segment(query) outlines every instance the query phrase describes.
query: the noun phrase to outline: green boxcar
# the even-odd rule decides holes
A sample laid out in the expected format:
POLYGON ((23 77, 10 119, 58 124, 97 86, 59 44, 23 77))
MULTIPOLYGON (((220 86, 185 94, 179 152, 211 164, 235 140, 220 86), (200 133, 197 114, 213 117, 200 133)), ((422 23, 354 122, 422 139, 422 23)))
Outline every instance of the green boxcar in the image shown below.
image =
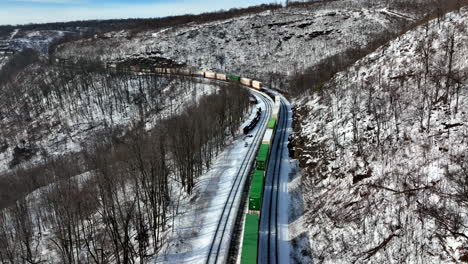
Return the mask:
POLYGON ((262 144, 260 147, 260 149, 257 155, 256 164, 256 169, 259 170, 265 171, 266 169, 266 164, 268 159, 269 149, 269 145, 267 144, 262 144))
POLYGON ((259 228, 259 215, 255 214, 247 214, 246 217, 244 232, 242 249, 241 260, 241 264, 256 264, 257 262, 258 235, 259 228))
POLYGON ((233 75, 229 75, 228 78, 230 80, 236 81, 240 81, 241 77, 239 76, 233 75))
POLYGON ((253 210, 260 211, 261 205, 263 187, 264 177, 264 171, 255 171, 253 175, 250 192, 249 195, 249 210, 253 210))
POLYGON ((271 118, 268 123, 267 128, 270 129, 275 129, 277 120, 276 118, 271 118))

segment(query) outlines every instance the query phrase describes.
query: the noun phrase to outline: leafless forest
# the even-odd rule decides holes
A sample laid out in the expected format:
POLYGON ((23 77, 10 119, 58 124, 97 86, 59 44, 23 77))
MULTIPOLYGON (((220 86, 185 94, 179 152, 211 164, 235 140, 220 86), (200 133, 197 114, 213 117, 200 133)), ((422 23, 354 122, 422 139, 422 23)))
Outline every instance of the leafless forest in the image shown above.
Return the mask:
POLYGON ((13 157, 0 177, 1 208, 0 227, 0 263, 39 263, 54 260, 63 263, 133 263, 156 253, 161 244, 163 232, 177 209, 177 200, 171 193, 176 184, 190 194, 196 179, 209 168, 212 160, 236 132, 249 108, 248 92, 235 85, 229 84, 221 85, 212 93, 203 96, 184 109, 176 110, 180 101, 176 100, 195 85, 193 80, 177 76, 137 75, 130 73, 106 72, 93 67, 76 65, 69 68, 50 64, 40 56, 29 50, 19 54, 2 69, 1 92, 6 95, 0 102, 2 126, 2 151, 13 145, 13 157), (64 140, 72 140, 85 130, 88 136, 82 142, 78 152, 55 155, 38 143, 52 133, 64 133, 64 140), (127 126, 116 120, 130 115, 131 124, 127 126), (78 127, 68 127, 69 119, 87 125, 78 127), (159 116, 152 127, 148 128, 148 122, 159 116), (18 135, 25 133, 27 140, 18 135))
MULTIPOLYGON (((375 47, 375 51, 363 58, 352 53, 346 55, 339 73, 331 74, 324 69, 322 75, 310 77, 303 75, 296 79, 299 88, 302 82, 313 84, 308 96, 297 103, 294 144, 295 152, 303 167, 307 226, 316 246, 311 254, 318 263, 449 263, 467 260, 466 193, 467 161, 466 157, 467 129, 466 105, 468 70, 466 63, 467 39, 466 7, 461 8, 460 1, 447 2, 449 13, 441 12, 391 40, 375 47)), ((323 65, 329 69, 334 68, 336 60, 328 60, 323 65)))

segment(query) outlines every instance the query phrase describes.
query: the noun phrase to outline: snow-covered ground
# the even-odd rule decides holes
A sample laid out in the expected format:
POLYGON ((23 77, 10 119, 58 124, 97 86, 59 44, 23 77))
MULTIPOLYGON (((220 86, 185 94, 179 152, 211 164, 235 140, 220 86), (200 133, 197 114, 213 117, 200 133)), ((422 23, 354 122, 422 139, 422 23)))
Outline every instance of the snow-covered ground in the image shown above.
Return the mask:
POLYGON ((468 8, 465 7, 407 33, 358 62, 347 71, 340 73, 330 82, 326 84, 322 95, 312 95, 302 98, 295 103, 298 126, 295 134, 296 150, 304 169, 302 182, 305 197, 306 217, 297 221, 304 221, 307 228, 296 232, 308 232, 314 263, 458 263, 466 261, 468 250, 468 210, 466 197, 468 162, 466 154, 468 149, 468 8))
MULTIPOLYGON (((180 201, 179 211, 167 233, 165 246, 161 250, 159 256, 154 259, 155 263, 205 263, 225 204, 228 198, 231 187, 234 183, 236 177, 239 173, 243 161, 253 143, 258 146, 259 142, 253 142, 254 138, 246 137, 240 131, 238 137, 232 141, 226 149, 218 156, 211 169, 199 179, 192 196, 180 201)), ((242 126, 247 125, 256 114, 256 110, 259 106, 264 110, 266 109, 265 102, 258 97, 259 104, 251 111, 251 115, 242 126)), ((251 134, 260 133, 265 128, 259 124, 268 118, 264 115, 261 120, 251 134)), ((228 235, 232 230, 233 226, 228 225, 225 239, 229 241, 228 235)), ((241 195, 239 195, 234 204, 238 207, 240 202, 241 195)), ((226 254, 226 248, 221 251, 222 255, 226 254)), ((237 216, 233 213, 231 217, 234 220, 237 216)), ((244 185, 246 176, 242 182, 242 186, 244 185)))

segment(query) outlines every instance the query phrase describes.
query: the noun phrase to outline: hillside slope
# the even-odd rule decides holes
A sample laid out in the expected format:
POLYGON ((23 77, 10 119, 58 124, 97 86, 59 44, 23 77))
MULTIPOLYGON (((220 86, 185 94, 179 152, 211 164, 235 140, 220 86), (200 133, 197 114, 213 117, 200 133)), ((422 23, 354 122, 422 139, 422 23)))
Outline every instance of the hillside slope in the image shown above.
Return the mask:
POLYGON ((58 52, 59 57, 74 57, 99 58, 105 61, 113 60, 117 61, 135 57, 164 57, 178 62, 210 70, 225 71, 264 79, 270 81, 313 65, 323 58, 336 54, 352 46, 364 46, 378 34, 397 31, 412 18, 379 6, 367 8, 358 3, 351 4, 347 1, 342 1, 335 4, 312 5, 308 7, 292 7, 266 11, 258 14, 201 24, 194 24, 157 31, 146 31, 133 35, 127 31, 107 33, 100 38, 82 40, 64 45, 58 52), (274 72, 278 75, 269 75, 274 72))
POLYGON ((81 72, 68 69, 59 69, 40 63, 31 66, 19 75, 14 83, 0 86, 0 91, 6 95, 0 101, 0 135, 2 142, 6 147, 0 151, 0 174, 29 159, 41 160, 42 156, 37 154, 59 156, 64 154, 81 150, 84 143, 88 141, 90 137, 94 137, 96 132, 109 127, 115 130, 125 130, 141 121, 148 129, 152 128, 158 120, 180 113, 189 106, 196 103, 201 97, 216 92, 218 86, 208 83, 197 83, 187 79, 149 76, 137 76, 130 74, 118 74, 110 75, 104 72, 98 73, 81 72), (30 151, 32 156, 27 158, 17 154, 19 149, 30 151))
POLYGON ((451 263, 466 262, 468 258, 468 192, 468 68, 468 7, 458 12, 450 13, 439 20, 435 20, 412 31, 391 42, 358 62, 346 72, 340 73, 319 92, 304 98, 296 103, 295 151, 305 169, 303 183, 305 190, 307 228, 310 233, 313 255, 316 263, 451 263))

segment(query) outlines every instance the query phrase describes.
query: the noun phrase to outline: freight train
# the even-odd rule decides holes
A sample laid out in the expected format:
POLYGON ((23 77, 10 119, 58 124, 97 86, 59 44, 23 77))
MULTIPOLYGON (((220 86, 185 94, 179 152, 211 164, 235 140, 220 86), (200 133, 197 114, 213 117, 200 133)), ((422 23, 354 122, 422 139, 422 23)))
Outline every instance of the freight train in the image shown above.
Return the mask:
MULTIPOLYGON (((235 75, 231 75, 206 71, 199 71, 189 68, 168 68, 158 67, 142 66, 132 65, 130 66, 122 64, 110 63, 102 63, 101 67, 105 68, 111 71, 122 71, 129 72, 148 73, 169 74, 180 75, 212 79, 223 81, 231 81, 238 82, 243 85, 259 90, 262 90, 263 86, 262 82, 242 77, 235 75)), ((70 59, 59 58, 55 58, 55 63, 72 66, 74 61, 70 59)))
MULTIPOLYGON (((102 67, 103 67, 111 71, 122 71, 146 73, 171 74, 205 78, 209 79, 213 79, 223 81, 231 81, 238 82, 243 85, 259 90, 262 90, 262 82, 242 77, 235 75, 231 75, 206 71, 199 71, 189 68, 168 68, 158 67, 142 66, 132 65, 130 66, 122 64, 110 63, 102 63, 102 67)), ((70 59, 55 58, 55 62, 61 64, 69 65, 71 61, 70 59)))
POLYGON ((241 264, 253 264, 257 263, 258 245, 259 225, 264 183, 273 141, 278 121, 281 101, 279 96, 274 96, 274 104, 271 118, 270 119, 256 158, 255 168, 252 179, 248 202, 248 211, 246 215, 244 226, 244 233, 242 246, 241 259, 241 264))
POLYGON ((158 73, 163 74, 173 74, 191 76, 203 78, 212 79, 223 81, 231 81, 238 82, 243 85, 259 90, 262 90, 262 82, 254 80, 248 78, 244 78, 236 75, 229 75, 221 73, 210 72, 206 71, 194 71, 190 69, 184 68, 161 68, 155 67, 150 72, 158 73))
MULTIPOLYGON (((238 82, 242 85, 263 91, 273 98, 274 102, 273 111, 256 157, 255 165, 249 193, 248 208, 244 224, 244 233, 242 245, 241 262, 243 264, 257 263, 260 216, 264 184, 269 159, 274 136, 276 131, 281 102, 280 97, 263 88, 262 82, 234 75, 229 75, 220 73, 200 71, 196 71, 184 68, 139 68, 135 66, 119 69, 117 64, 110 69, 129 71, 165 74, 172 74, 189 76, 233 82, 238 82)), ((244 134, 248 134, 257 124, 261 115, 261 107, 257 112, 256 116, 252 122, 243 130, 244 134)))

